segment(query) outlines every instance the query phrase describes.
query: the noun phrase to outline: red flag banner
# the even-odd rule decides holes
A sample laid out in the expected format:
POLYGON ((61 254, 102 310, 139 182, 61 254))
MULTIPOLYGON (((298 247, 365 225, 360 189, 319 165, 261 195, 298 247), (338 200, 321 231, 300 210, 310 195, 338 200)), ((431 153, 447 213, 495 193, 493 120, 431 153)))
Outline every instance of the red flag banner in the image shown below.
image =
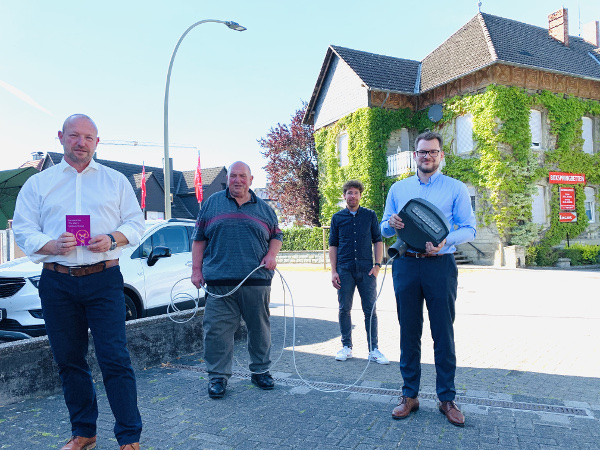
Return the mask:
POLYGON ((201 203, 203 199, 202 177, 201 172, 201 168, 200 155, 198 155, 198 160, 197 167, 195 175, 194 183, 196 196, 199 204, 200 203, 201 203))
POLYGON ((145 166, 144 164, 142 169, 141 188, 141 209, 143 210, 145 209, 146 197, 146 187, 145 170, 145 166))

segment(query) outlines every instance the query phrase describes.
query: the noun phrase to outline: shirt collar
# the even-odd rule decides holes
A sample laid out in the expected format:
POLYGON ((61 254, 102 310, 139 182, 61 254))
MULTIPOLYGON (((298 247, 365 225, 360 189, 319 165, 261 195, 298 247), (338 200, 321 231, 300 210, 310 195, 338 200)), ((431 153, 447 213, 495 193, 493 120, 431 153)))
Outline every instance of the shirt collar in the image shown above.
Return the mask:
MULTIPOLYGON (((348 209, 347 205, 344 209, 344 211, 348 214, 352 214, 352 212, 348 209)), ((355 213, 358 214, 359 212, 362 208, 360 205, 358 209, 355 213)))
POLYGON ((417 181, 420 185, 429 185, 434 183, 439 179, 442 174, 439 169, 429 178, 429 179, 427 183, 423 183, 418 176, 418 171, 415 175, 415 177, 417 181))
MULTIPOLYGON (((67 170, 71 170, 76 171, 76 169, 67 162, 63 156, 62 160, 61 161, 58 165, 61 169, 62 173, 63 172, 67 170)), ((96 160, 92 158, 92 159, 88 165, 82 172, 83 173, 91 169, 96 170, 98 170, 99 166, 99 164, 96 160)))
MULTIPOLYGON (((257 198, 255 194, 252 189, 249 189, 249 194, 250 192, 251 197, 249 201, 251 203, 257 203, 257 198)), ((227 198, 231 199, 235 199, 231 196, 228 186, 225 190, 225 194, 227 198)))

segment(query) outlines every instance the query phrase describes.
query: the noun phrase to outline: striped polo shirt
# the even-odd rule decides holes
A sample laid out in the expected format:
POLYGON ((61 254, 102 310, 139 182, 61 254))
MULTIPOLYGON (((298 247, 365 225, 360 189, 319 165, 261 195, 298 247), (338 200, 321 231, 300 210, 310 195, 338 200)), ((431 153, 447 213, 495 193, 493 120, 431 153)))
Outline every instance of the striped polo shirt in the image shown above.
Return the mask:
MULTIPOLYGON (((213 286, 221 285, 234 286, 238 284, 253 270, 258 266, 268 250, 270 239, 283 240, 275 212, 250 189, 251 199, 239 207, 227 188, 210 196, 199 212, 193 239, 197 241, 207 241, 204 253, 202 272, 206 283, 213 286)), ((245 285, 270 286, 274 271, 260 268, 246 281, 245 285)))

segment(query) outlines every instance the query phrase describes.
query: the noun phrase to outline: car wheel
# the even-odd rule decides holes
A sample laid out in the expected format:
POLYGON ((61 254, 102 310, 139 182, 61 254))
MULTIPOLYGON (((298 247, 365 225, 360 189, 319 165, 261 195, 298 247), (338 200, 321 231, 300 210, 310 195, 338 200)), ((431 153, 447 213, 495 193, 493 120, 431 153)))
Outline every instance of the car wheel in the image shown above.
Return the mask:
POLYGON ((134 301, 126 294, 124 294, 125 299, 126 317, 126 321, 131 320, 137 319, 138 315, 136 307, 134 301))

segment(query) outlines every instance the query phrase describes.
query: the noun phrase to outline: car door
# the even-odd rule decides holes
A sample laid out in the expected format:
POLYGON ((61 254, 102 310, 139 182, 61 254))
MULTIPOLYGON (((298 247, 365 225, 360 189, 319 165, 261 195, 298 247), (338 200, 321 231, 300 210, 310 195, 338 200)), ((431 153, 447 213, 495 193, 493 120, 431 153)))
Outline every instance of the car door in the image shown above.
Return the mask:
POLYGON ((190 281, 192 261, 190 241, 186 225, 169 225, 159 229, 149 236, 142 244, 143 267, 145 283, 145 302, 146 316, 166 312, 166 306, 170 303, 172 292, 176 302, 194 299, 197 295, 197 291, 190 281), (167 247, 171 251, 171 256, 158 259, 154 265, 148 266, 148 257, 157 246, 167 247))

